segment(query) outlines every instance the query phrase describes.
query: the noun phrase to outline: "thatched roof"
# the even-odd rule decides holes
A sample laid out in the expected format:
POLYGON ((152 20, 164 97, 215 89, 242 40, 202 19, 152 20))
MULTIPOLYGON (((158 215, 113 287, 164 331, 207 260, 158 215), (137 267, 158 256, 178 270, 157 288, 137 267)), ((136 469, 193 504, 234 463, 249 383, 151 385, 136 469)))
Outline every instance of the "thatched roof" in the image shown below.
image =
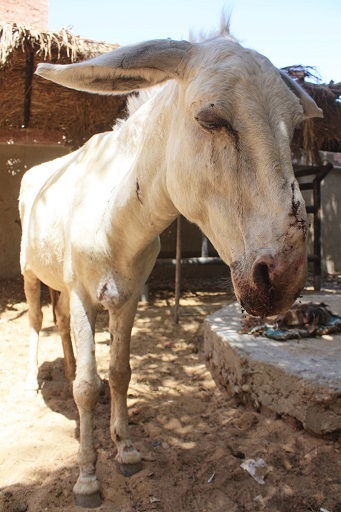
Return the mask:
MULTIPOLYGON (((94 133, 110 130, 116 119, 123 116, 126 102, 126 96, 99 96, 67 89, 34 75, 37 64, 43 61, 67 63, 83 60, 114 49, 117 45, 94 41, 78 37, 63 29, 59 32, 43 32, 32 29, 20 24, 0 23, 0 140, 20 140, 69 144, 74 147, 81 145, 94 133)), ((308 158, 316 162, 318 150, 341 152, 341 83, 320 84, 308 81, 315 77, 313 68, 298 66, 292 66, 284 69, 305 88, 324 112, 324 118, 305 121, 295 133, 293 147, 294 154, 298 154, 299 148, 303 149, 308 158)))
POLYGON ((341 152, 341 83, 330 82, 329 84, 315 83, 310 80, 314 79, 317 83, 319 81, 313 68, 301 66, 292 66, 283 69, 304 88, 315 101, 318 106, 323 110, 324 118, 317 118, 305 121, 296 131, 294 136, 293 151, 297 156, 298 148, 303 149, 307 159, 314 163, 318 163, 318 150, 322 151, 341 152))
POLYGON ((80 61, 114 49, 117 45, 93 41, 75 36, 63 29, 59 32, 41 32, 19 24, 0 23, 0 140, 12 139, 18 141, 63 143, 77 147, 95 133, 110 130, 116 119, 124 114, 126 96, 99 96, 67 89, 42 79, 34 74, 37 64, 42 61, 65 63, 80 61))

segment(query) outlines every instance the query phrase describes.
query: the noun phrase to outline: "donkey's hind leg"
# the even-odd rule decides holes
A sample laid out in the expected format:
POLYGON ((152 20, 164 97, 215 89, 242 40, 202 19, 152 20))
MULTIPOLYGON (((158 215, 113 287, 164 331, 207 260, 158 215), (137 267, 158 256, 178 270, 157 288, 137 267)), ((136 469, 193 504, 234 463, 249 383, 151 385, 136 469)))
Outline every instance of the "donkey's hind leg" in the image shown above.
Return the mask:
POLYGON ((41 309, 40 292, 40 281, 32 272, 27 271, 23 273, 24 281, 24 289, 28 307, 28 315, 30 331, 29 351, 28 370, 24 386, 26 391, 36 393, 39 388, 38 379, 38 351, 39 333, 41 329, 43 316, 41 309))
POLYGON ((75 378, 75 360, 71 338, 70 329, 70 304, 68 292, 59 292, 50 288, 49 289, 53 310, 54 320, 58 328, 61 337, 64 355, 64 369, 66 377, 71 385, 75 378))

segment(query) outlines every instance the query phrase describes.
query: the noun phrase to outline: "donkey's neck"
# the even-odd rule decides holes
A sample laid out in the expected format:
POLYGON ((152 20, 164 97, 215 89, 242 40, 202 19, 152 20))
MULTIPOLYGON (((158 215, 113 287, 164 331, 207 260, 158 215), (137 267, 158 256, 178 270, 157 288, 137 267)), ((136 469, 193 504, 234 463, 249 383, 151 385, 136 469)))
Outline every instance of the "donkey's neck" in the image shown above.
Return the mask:
POLYGON ((151 101, 141 107, 121 128, 117 138, 117 146, 119 150, 129 154, 129 165, 123 178, 117 187, 113 190, 111 199, 109 239, 110 237, 117 246, 117 241, 129 251, 129 256, 133 258, 145 250, 162 231, 178 216, 178 212, 171 200, 168 193, 166 183, 166 158, 167 124, 164 119, 165 114, 161 106, 156 105, 151 101), (159 130, 155 130, 156 124, 159 130))

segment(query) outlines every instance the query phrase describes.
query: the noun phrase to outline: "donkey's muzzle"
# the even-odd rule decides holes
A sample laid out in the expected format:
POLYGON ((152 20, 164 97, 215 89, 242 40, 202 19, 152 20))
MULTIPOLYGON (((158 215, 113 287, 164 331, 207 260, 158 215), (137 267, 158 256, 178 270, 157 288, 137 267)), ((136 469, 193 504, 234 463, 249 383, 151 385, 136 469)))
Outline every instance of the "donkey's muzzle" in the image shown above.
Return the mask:
POLYGON ((276 315, 289 309, 300 293, 305 284, 307 272, 307 265, 306 250, 297 254, 289 254, 273 256, 270 252, 264 252, 255 259, 249 272, 237 264, 232 264, 232 277, 236 295, 243 308, 250 314, 255 316, 264 317, 276 315))

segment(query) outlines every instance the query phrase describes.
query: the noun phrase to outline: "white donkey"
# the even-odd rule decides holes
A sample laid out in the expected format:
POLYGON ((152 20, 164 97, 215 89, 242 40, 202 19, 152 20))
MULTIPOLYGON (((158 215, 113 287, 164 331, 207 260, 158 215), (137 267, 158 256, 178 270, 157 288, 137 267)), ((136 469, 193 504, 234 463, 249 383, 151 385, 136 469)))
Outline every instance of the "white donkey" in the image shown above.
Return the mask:
MULTIPOLYGON (((201 228, 230 267, 236 296, 247 311, 260 316, 277 314, 291 305, 304 285, 306 274, 306 217, 305 206, 292 169, 290 143, 295 126, 304 118, 323 115, 313 101, 292 81, 274 67, 265 57, 240 45, 224 32, 201 43, 167 40, 155 40, 121 48, 85 62, 69 65, 40 64, 37 74, 70 88, 102 94, 122 94, 170 81, 113 132, 95 136, 74 153, 32 169, 23 178, 20 200, 23 228, 21 258, 32 336, 32 353, 35 353, 42 319, 39 298, 39 280, 61 292, 56 310, 58 322, 65 347, 70 345, 69 325, 70 313, 72 329, 77 348, 77 370, 73 391, 80 417, 79 477, 74 489, 77 505, 94 507, 100 504, 100 486, 95 473, 96 454, 93 441, 93 417, 100 390, 100 380, 96 372, 94 329, 96 314, 101 305, 109 311, 112 338, 109 377, 111 393, 111 436, 117 447, 117 460, 122 471, 128 475, 140 469, 141 455, 133 446, 129 437, 126 398, 130 377, 129 352, 131 330, 141 288, 152 269, 159 251, 158 236, 180 213, 201 228)), ((69 369, 69 378, 73 377, 72 363, 69 369)))

